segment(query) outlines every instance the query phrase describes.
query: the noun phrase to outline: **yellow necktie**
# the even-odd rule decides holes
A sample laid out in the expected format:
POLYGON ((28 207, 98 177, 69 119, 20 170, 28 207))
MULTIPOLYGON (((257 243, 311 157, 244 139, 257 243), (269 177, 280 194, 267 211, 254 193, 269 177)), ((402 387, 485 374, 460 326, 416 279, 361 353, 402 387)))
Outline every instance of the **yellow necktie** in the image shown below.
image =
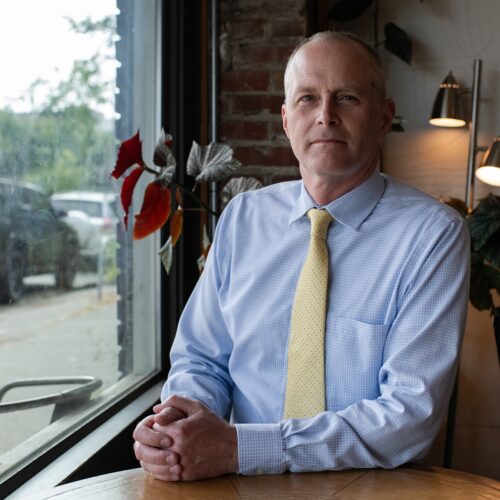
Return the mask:
POLYGON ((288 372, 284 414, 284 418, 304 418, 316 415, 325 409, 324 354, 324 342, 328 278, 328 249, 325 241, 329 225, 333 219, 326 210, 310 209, 307 214, 311 221, 311 238, 308 254, 300 275, 295 295, 291 318, 290 335, 288 351, 288 372))

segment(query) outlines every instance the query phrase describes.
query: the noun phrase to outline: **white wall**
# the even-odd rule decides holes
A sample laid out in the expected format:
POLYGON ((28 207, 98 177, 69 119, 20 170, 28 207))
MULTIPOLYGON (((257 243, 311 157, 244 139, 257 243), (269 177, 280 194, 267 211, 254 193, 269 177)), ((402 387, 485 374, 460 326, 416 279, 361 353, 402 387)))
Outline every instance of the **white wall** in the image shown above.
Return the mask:
MULTIPOLYGON (((406 120, 406 133, 389 133, 384 144, 384 171, 423 190, 436 197, 456 197, 464 199, 469 135, 467 129, 448 129, 433 127, 428 124, 429 115, 440 83, 451 69, 461 85, 471 88, 473 61, 477 57, 483 60, 483 68, 478 141, 480 145, 489 145, 500 131, 500 0, 380 0, 380 39, 383 40, 383 26, 388 21, 394 22, 408 33, 413 42, 413 59, 410 67, 380 47, 380 52, 388 73, 390 94, 396 102, 397 110, 406 120)), ((500 447, 500 371, 490 318, 487 312, 480 313, 470 307, 469 316, 460 369, 459 402, 453 468, 485 475, 500 479, 500 463, 498 451, 500 447)), ((476 200, 491 192, 500 195, 500 189, 487 186, 476 179, 476 200)))

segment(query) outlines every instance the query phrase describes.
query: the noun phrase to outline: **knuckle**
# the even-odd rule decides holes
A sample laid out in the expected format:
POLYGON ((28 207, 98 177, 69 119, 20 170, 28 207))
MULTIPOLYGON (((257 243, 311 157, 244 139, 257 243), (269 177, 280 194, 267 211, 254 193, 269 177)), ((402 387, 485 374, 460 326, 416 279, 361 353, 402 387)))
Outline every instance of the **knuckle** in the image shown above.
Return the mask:
POLYGON ((154 416, 153 415, 149 415, 142 420, 141 420, 137 426, 137 428, 143 427, 146 426, 150 426, 152 422, 154 416))
POLYGON ((166 405, 169 406, 171 404, 179 401, 179 397, 176 395, 172 395, 168 397, 168 398, 165 402, 166 405))

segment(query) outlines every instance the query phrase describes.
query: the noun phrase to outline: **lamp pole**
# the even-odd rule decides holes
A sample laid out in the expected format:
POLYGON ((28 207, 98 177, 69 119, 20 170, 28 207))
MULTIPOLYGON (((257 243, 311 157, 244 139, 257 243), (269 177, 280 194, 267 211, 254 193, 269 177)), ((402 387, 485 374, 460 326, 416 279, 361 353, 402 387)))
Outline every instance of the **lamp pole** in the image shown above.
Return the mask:
POLYGON ((474 203, 475 179, 475 170, 476 156, 477 152, 485 150, 477 145, 477 128, 479 117, 479 106, 482 64, 482 59, 474 59, 473 75, 472 98, 472 106, 470 128, 470 136, 468 158, 467 177, 465 199, 469 211, 472 211, 474 203))

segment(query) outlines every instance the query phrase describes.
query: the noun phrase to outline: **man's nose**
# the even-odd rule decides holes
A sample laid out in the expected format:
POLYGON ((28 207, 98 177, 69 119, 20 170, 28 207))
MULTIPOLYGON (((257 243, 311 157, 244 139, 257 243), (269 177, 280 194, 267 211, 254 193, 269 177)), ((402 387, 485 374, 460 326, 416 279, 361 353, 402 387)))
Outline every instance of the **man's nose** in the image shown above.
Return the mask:
POLYGON ((332 99, 326 99, 322 101, 318 111, 319 111, 317 120, 318 124, 321 124, 327 126, 334 125, 338 123, 339 119, 335 103, 332 99))

